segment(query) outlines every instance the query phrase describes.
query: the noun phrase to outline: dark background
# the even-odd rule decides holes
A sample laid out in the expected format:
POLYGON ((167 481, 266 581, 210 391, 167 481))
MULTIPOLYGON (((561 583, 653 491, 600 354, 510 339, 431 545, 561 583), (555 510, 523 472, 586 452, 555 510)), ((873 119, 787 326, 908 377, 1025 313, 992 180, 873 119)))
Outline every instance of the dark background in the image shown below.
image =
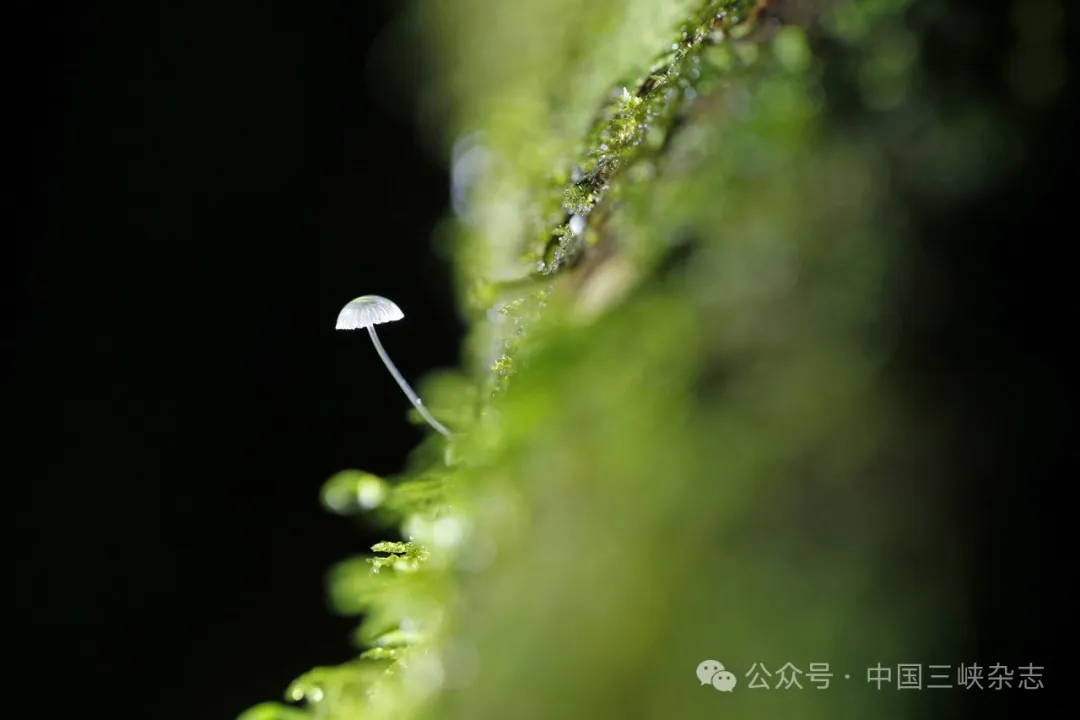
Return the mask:
MULTIPOLYGON (((345 467, 392 474, 423 435, 404 420, 407 403, 364 337, 333 332, 341 304, 358 294, 379 293, 398 301, 408 318, 381 335, 406 378, 456 364, 460 333, 445 265, 430 252, 432 228, 449 207, 446 172, 419 148, 407 112, 392 116, 379 108, 364 76, 367 54, 392 4, 148 3, 54 6, 8 29, 23 56, 13 72, 10 115, 26 127, 11 136, 28 170, 17 179, 18 227, 28 239, 8 247, 18 269, 14 321, 14 450, 5 473, 18 559, 11 633, 28 645, 11 655, 29 677, 12 688, 17 700, 32 699, 38 717, 68 717, 74 708, 156 718, 229 718, 256 702, 279 698, 290 680, 313 666, 347 660, 352 619, 335 618, 326 608, 323 577, 328 567, 382 537, 322 511, 317 493, 325 478, 345 467)), ((981 597, 979 652, 1019 664, 1047 663, 1049 682, 1063 683, 1068 675, 1052 665, 1051 614, 1066 599, 1049 589, 1059 565, 1050 510, 1076 472, 1067 451, 1072 429, 1071 366, 1063 354, 1075 329, 1067 238, 1074 235, 1073 113, 1070 103, 1023 127, 1036 142, 1025 166, 969 204, 943 210, 913 202, 922 268, 955 290, 956 303, 909 326, 897 360, 913 389, 978 427, 954 453, 958 513, 967 513, 982 560, 971 567, 981 597)), ((990 44, 958 63, 951 39, 930 37, 940 82, 967 84, 994 54, 990 44)), ((912 319, 928 312, 916 268, 906 295, 912 319)), ((993 714, 993 700, 970 709, 993 714)))
POLYGON ((332 473, 352 466, 380 474, 397 473, 423 434, 406 421, 408 402, 383 366, 365 333, 334 332, 337 311, 361 293, 387 295, 403 308, 407 319, 380 334, 401 372, 411 380, 458 362, 459 326, 445 264, 431 253, 431 231, 450 205, 446 172, 418 147, 409 112, 386 113, 367 81, 368 49, 391 13, 378 3, 102 3, 51 8, 31 25, 38 37, 21 83, 27 99, 16 106, 28 121, 32 195, 26 205, 33 239, 21 268, 17 379, 27 402, 18 432, 32 477, 12 478, 31 492, 14 518, 27 576, 16 591, 19 612, 34 619, 37 634, 25 666, 52 689, 52 700, 91 708, 108 699, 149 718, 231 718, 255 702, 278 699, 292 679, 316 665, 340 663, 354 655, 348 636, 356 620, 336 618, 326 609, 324 575, 333 562, 365 550, 386 533, 363 531, 321 509, 318 489, 332 473))

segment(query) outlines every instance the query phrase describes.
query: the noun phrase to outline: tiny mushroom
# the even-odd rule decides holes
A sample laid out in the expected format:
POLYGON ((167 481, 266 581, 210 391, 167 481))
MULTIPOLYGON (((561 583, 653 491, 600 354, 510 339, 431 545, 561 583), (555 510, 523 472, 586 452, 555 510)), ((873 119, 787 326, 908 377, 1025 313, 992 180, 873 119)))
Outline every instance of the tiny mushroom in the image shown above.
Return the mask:
POLYGON ((350 330, 366 328, 379 355, 390 372, 413 405, 430 425, 446 437, 451 435, 450 431, 430 414, 418 396, 403 377, 390 359, 377 336, 374 326, 377 324, 391 322, 403 319, 404 314, 396 304, 381 296, 367 295, 356 298, 345 305, 339 313, 336 324, 337 330, 350 330))

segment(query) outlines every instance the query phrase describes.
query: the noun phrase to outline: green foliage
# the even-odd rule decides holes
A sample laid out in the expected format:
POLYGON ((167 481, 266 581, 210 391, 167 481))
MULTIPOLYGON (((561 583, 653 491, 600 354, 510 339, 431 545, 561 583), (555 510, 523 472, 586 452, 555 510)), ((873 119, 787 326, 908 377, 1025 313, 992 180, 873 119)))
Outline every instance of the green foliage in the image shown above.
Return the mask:
POLYGON ((249 709, 240 716, 239 720, 307 720, 311 715, 301 710, 278 703, 264 703, 249 709))
MULTIPOLYGON (((323 492, 327 508, 397 528, 406 541, 377 543, 373 556, 343 563, 330 574, 331 597, 340 612, 363 615, 355 663, 314 670, 287 691, 308 718, 417 718, 772 717, 898 717, 912 708, 895 697, 843 684, 843 673, 860 679, 874 662, 938 661, 929 653, 952 638, 957 599, 945 565, 924 568, 938 583, 903 583, 883 571, 881 558, 927 554, 935 508, 923 498, 895 495, 898 460, 886 449, 904 446, 904 409, 882 371, 891 343, 887 269, 902 222, 886 188, 887 113, 913 112, 918 48, 903 22, 904 0, 828 3, 820 27, 845 49, 839 66, 862 95, 861 123, 831 123, 812 37, 792 24, 773 33, 749 1, 689 0, 432 0, 416 7, 413 21, 432 56, 424 103, 438 119, 439 143, 471 161, 460 213, 439 231, 453 250, 463 312, 470 322, 463 373, 434 378, 422 394, 456 434, 432 437, 413 454, 402 477, 383 479, 352 470, 333 477, 323 492), (840 686, 828 691, 718 693, 695 683, 695 665, 714 656, 742 676, 751 665, 831 663, 840 686)), ((980 143, 952 133, 990 121, 976 114, 929 126, 926 137, 956 139, 962 150, 926 161, 928 188, 977 173, 980 143)), ((301 717, 291 706, 254 708, 244 720, 301 717)))

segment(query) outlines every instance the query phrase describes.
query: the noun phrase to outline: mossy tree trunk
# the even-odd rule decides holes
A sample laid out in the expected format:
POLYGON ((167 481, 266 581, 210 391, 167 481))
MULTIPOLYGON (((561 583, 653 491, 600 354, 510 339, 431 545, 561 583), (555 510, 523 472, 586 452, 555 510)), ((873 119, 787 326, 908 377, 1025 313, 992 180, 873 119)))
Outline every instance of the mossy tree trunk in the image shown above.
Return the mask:
POLYGON ((438 0, 415 7, 416 42, 430 54, 430 85, 423 94, 428 130, 454 159, 455 214, 438 232, 455 257, 462 311, 471 325, 461 374, 432 378, 422 392, 432 412, 455 431, 449 440, 433 435, 396 479, 345 472, 326 489, 333 510, 369 510, 403 541, 377 546, 378 559, 340 567, 332 589, 343 610, 366 614, 359 640, 368 648, 357 664, 315 671, 290 690, 305 709, 261 706, 251 716, 486 718, 902 717, 955 701, 955 695, 897 692, 897 681, 914 681, 898 664, 922 665, 922 685, 958 682, 966 636, 965 554, 939 464, 959 438, 949 417, 912 389, 897 363, 908 341, 898 322, 909 268, 914 205, 959 203, 1011 162, 1008 128, 972 95, 943 93, 924 63, 924 32, 951 20, 911 13, 907 0, 760 3, 753 0, 535 0, 438 0), (733 693, 721 693, 695 676, 705 660, 720 661, 737 679, 733 693))

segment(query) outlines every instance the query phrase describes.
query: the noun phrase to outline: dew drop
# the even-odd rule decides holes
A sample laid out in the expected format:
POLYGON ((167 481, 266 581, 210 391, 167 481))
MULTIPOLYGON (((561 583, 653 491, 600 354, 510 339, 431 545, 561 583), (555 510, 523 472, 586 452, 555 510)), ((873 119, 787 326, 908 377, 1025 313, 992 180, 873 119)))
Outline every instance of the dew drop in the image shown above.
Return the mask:
POLYGON ((381 480, 372 476, 369 476, 359 483, 357 489, 357 500, 362 508, 369 510, 377 507, 382 503, 386 496, 387 490, 386 484, 381 480))
POLYGON ((586 221, 585 217, 579 214, 576 214, 570 219, 569 228, 573 235, 578 236, 582 234, 586 227, 586 221))

